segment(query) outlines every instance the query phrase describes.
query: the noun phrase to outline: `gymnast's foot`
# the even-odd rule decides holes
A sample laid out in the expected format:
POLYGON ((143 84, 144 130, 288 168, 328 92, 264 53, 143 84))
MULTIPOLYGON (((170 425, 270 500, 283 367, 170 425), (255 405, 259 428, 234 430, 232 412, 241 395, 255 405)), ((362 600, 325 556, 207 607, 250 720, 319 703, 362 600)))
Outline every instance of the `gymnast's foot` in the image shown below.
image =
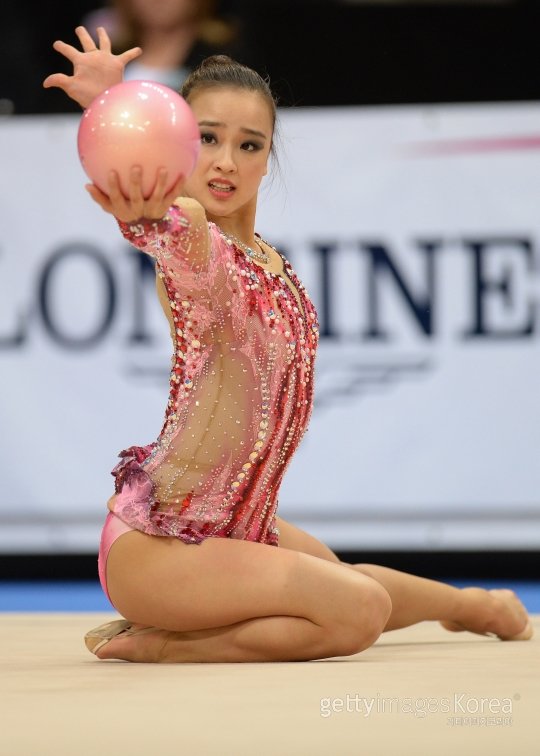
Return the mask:
POLYGON ((85 643, 88 649, 100 659, 118 659, 135 662, 162 662, 167 661, 165 648, 169 639, 175 634, 168 631, 122 620, 118 620, 101 626, 90 631, 85 637, 85 643))
POLYGON ((533 635, 533 630, 529 617, 525 608, 513 591, 506 589, 494 589, 489 591, 479 588, 472 587, 461 589, 462 602, 459 612, 459 616, 454 620, 441 621, 441 625, 446 629, 453 632, 469 631, 475 633, 485 635, 494 635, 503 640, 529 640, 533 635))

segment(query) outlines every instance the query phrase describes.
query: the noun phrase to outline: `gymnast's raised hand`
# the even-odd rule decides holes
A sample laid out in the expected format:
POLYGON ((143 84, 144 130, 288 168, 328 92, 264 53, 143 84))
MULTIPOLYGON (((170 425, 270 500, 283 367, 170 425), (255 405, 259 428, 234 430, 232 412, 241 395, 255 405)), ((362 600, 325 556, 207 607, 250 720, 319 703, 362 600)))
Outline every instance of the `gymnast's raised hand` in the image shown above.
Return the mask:
POLYGON ((122 81, 124 69, 127 64, 141 55, 142 51, 140 47, 132 48, 118 55, 112 54, 110 38, 103 27, 98 27, 97 31, 98 41, 98 46, 84 26, 78 26, 75 32, 81 44, 82 51, 60 40, 54 41, 53 48, 73 64, 73 74, 69 76, 62 73, 55 73, 48 76, 43 83, 44 88, 57 87, 63 90, 69 97, 77 102, 82 108, 86 108, 98 94, 108 88, 122 81))

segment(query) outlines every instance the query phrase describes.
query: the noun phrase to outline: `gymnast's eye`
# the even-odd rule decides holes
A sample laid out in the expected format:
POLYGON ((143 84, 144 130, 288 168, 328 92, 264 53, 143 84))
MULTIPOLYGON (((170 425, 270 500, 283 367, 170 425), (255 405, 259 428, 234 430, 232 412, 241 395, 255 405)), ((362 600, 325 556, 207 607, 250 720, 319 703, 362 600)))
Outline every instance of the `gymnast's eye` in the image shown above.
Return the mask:
POLYGON ((248 141, 250 142, 245 142, 241 145, 242 150, 251 152, 258 151, 262 149, 262 145, 260 143, 252 141, 248 141))

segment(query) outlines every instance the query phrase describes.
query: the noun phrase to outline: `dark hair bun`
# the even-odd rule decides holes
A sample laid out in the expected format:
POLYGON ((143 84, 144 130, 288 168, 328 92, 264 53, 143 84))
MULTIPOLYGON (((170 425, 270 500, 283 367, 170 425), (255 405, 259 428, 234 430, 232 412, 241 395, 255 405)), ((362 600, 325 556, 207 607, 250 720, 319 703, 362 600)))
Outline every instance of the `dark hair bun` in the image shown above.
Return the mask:
POLYGON ((200 63, 199 68, 207 68, 217 66, 234 65, 235 61, 230 57, 226 55, 220 54, 218 55, 214 55, 207 57, 200 63))

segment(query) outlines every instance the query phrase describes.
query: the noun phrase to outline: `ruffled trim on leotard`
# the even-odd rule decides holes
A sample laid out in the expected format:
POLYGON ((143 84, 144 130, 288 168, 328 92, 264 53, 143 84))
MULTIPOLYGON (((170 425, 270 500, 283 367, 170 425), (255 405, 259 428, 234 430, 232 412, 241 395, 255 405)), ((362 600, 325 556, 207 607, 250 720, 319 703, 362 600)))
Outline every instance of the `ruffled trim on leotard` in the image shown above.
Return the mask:
POLYGON ((156 444, 152 444, 143 447, 133 446, 120 452, 121 460, 110 473, 115 477, 115 485, 116 497, 114 503, 114 513, 130 526, 147 534, 176 537, 187 543, 198 544, 202 542, 206 535, 193 527, 190 521, 181 523, 176 512, 170 513, 164 512, 155 497, 155 484, 141 464, 154 452, 156 444))
POLYGON ((115 490, 117 494, 120 494, 125 486, 136 489, 142 488, 145 489, 150 486, 148 493, 153 492, 153 484, 146 472, 142 469, 141 464, 150 455, 154 448, 154 443, 143 447, 133 446, 120 452, 119 455, 122 461, 117 464, 111 473, 115 478, 115 490))

